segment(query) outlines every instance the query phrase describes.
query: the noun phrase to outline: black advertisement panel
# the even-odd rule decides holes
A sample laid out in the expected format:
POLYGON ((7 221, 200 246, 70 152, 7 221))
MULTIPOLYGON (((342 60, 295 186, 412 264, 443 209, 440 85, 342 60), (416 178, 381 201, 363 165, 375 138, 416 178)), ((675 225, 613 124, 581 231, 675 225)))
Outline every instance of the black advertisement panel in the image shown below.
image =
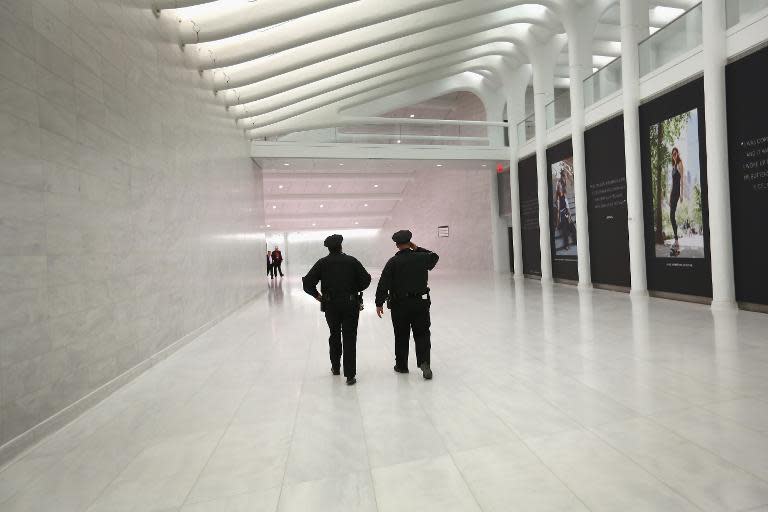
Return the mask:
POLYGON ((708 226, 703 79, 698 79, 640 107, 641 150, 642 155, 648 286, 650 290, 711 297, 712 292, 708 226))
POLYGON ((590 255, 592 282, 628 288, 631 284, 630 273, 628 229, 627 196, 623 116, 619 116, 585 131, 585 152, 588 204, 590 255))
POLYGON ((547 149, 548 181, 549 185, 550 237, 552 249, 552 265, 553 277, 578 281, 576 218, 576 208, 584 206, 576 204, 573 164, 573 155, 572 144, 569 140, 547 149))
POLYGON ((540 235, 539 222, 536 155, 519 161, 518 167, 522 242, 523 266, 523 274, 541 276, 540 235))
POLYGON ((768 47, 728 65, 726 69, 729 158, 736 294, 738 301, 760 304, 768 304, 768 274, 765 270, 766 252, 768 248, 768 224, 765 219, 768 203, 768 124, 765 119, 768 106, 765 80, 761 79, 768 67, 768 47))

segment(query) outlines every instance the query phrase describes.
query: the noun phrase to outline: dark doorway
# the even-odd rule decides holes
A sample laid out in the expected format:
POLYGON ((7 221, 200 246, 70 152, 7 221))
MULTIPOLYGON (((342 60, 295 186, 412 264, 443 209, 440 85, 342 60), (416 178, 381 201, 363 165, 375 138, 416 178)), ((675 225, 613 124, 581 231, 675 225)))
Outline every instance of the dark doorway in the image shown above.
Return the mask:
POLYGON ((508 226, 508 234, 509 256, 510 270, 513 274, 515 270, 514 265, 514 257, 513 234, 513 228, 508 226))

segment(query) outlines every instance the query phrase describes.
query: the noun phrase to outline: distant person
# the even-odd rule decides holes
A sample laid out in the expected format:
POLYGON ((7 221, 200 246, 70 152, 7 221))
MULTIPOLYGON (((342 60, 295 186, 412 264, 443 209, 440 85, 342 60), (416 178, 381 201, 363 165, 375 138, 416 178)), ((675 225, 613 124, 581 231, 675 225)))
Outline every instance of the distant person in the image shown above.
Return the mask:
POLYGON ((379 318, 384 314, 383 306, 386 301, 391 312, 395 341, 395 362, 394 371, 400 373, 408 373, 408 362, 410 333, 412 329, 415 343, 417 365, 422 370, 424 379, 432 379, 433 373, 430 366, 430 309, 431 301, 428 284, 428 272, 434 268, 439 259, 438 254, 417 246, 411 242, 412 232, 405 230, 400 230, 391 237, 399 250, 385 265, 377 288, 375 301, 379 318))
POLYGON ((362 308, 362 292, 370 286, 371 276, 357 259, 342 252, 343 236, 335 234, 325 238, 324 246, 328 248, 329 254, 317 261, 302 280, 304 291, 320 302, 330 330, 329 347, 332 375, 339 375, 341 362, 343 354, 343 367, 347 385, 353 385, 356 381, 356 344, 359 315, 362 308), (317 283, 321 281, 321 294, 317 290, 317 283))
POLYGON ((271 277, 271 279, 274 279, 274 268, 273 268, 271 252, 267 249, 266 254, 267 275, 271 277))
POLYGON ((674 237, 674 242, 671 248, 671 256, 678 256, 680 253, 678 231, 678 225, 676 219, 676 213, 678 202, 682 201, 684 190, 684 184, 685 168, 682 160, 680 156, 678 148, 674 147, 671 154, 672 162, 672 184, 669 201, 670 205, 670 221, 672 226, 674 237))
POLYGON ((280 277, 284 277, 281 267, 283 261, 283 257, 279 247, 275 246, 275 247, 271 255, 272 257, 273 273, 273 277, 279 272, 280 277))

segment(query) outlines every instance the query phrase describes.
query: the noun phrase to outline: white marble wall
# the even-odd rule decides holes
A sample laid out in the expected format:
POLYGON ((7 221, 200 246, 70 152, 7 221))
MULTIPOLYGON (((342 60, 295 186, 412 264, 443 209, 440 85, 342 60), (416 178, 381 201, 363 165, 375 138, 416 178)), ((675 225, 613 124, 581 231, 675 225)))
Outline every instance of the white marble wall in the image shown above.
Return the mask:
POLYGON ((416 179, 407 187, 403 199, 394 210, 392 218, 385 223, 376 244, 377 250, 372 264, 381 268, 396 251, 390 236, 399 229, 410 229, 414 235, 414 242, 437 252, 440 256, 439 271, 464 272, 489 272, 493 270, 493 258, 491 218, 491 178, 495 179, 492 169, 486 168, 478 170, 436 170, 421 170, 416 173, 416 179), (437 238, 438 225, 449 225, 451 235, 447 238, 437 238))
POLYGON ((146 8, 147 0, 0 0, 0 445, 5 444, 191 332, 237 307, 264 289, 262 178, 252 161, 246 141, 203 86, 197 72, 184 68, 181 48, 170 40, 171 31, 146 8))
MULTIPOLYGON (((323 240, 294 240, 289 233, 284 252, 287 267, 291 273, 302 273, 307 271, 318 259, 327 255, 328 251, 323 245, 323 240)), ((322 236, 330 235, 334 232, 341 232, 345 239, 343 245, 344 252, 355 257, 370 271, 380 267, 381 257, 376 254, 377 246, 377 237, 371 237, 367 235, 363 237, 345 234, 345 230, 331 230, 326 233, 322 233, 322 236)))

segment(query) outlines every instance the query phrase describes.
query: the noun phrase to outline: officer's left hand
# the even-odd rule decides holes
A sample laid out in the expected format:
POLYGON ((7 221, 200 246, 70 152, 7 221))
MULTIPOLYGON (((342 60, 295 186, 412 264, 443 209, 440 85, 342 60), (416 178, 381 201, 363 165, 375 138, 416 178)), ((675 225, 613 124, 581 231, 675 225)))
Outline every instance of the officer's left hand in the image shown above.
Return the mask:
POLYGON ((384 313, 384 308, 382 307, 377 307, 376 310, 377 314, 379 318, 383 318, 382 317, 384 313))
POLYGON ((319 294, 314 298, 319 302, 322 302, 322 296, 323 295, 319 294))

